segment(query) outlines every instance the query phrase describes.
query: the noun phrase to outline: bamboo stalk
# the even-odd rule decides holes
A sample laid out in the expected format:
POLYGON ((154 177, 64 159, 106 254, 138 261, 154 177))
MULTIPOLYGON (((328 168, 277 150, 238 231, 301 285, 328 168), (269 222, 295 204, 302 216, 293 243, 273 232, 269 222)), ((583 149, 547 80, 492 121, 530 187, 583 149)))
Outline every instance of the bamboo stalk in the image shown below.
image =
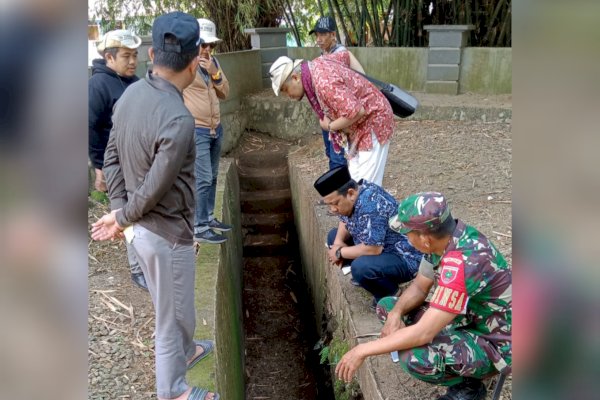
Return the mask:
MULTIPOLYGON (((344 9, 344 11, 347 17, 350 21, 350 23, 352 27, 354 36, 356 38, 356 42, 358 45, 358 30, 357 26, 358 22, 357 20, 355 24, 355 20, 349 10, 346 0, 341 0, 341 3, 344 9)), ((354 43, 354 41, 351 42, 354 43)))
MULTIPOLYGON (((346 38, 347 41, 349 37, 349 35, 344 19, 337 0, 332 0, 334 6, 338 14, 342 27, 342 29, 346 38)), ((339 31, 338 33, 338 40, 339 38, 339 31)), ((341 44, 341 39, 340 42, 341 44)))

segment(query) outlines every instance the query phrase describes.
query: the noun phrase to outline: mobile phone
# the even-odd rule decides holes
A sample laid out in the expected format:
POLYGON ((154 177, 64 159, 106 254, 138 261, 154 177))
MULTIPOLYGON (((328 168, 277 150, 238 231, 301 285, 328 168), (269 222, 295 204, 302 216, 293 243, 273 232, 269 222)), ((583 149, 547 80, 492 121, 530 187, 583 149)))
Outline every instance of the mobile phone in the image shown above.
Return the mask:
POLYGON ((398 351, 394 351, 390 353, 392 361, 395 363, 399 362, 399 356, 398 351))

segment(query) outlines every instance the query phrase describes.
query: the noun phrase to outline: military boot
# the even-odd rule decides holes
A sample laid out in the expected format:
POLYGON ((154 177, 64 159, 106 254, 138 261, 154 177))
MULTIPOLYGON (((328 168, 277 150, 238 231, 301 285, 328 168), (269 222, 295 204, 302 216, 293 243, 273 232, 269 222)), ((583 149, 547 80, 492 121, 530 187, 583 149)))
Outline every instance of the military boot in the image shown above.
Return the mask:
POLYGON ((482 381, 474 378, 464 378, 463 381, 455 385, 450 386, 445 394, 437 398, 437 400, 484 400, 486 396, 487 391, 482 381))

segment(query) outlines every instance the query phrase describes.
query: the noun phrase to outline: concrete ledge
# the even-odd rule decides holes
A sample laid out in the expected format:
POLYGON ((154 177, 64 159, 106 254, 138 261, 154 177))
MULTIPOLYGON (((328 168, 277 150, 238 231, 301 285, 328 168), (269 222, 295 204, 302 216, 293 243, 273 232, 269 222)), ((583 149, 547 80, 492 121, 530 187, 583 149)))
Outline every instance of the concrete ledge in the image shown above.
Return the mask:
POLYGON ((312 133, 320 133, 320 127, 316 116, 307 101, 294 101, 282 96, 276 97, 270 88, 260 93, 246 96, 242 102, 242 111, 247 115, 247 129, 255 130, 260 132, 267 133, 275 137, 293 141, 312 133))
MULTIPOLYGON (((414 115, 408 118, 412 120, 440 120, 463 121, 501 122, 511 122, 512 116, 512 106, 509 95, 497 96, 492 95, 488 96, 473 94, 463 94, 456 96, 449 96, 456 94, 457 82, 432 82, 431 84, 441 84, 444 88, 436 87, 435 93, 410 92, 420 101, 420 106, 414 115), (438 93, 447 86, 449 93, 440 94, 438 93)), ((262 92, 247 96, 242 101, 242 111, 246 116, 248 129, 264 132, 279 138, 294 141, 312 134, 320 134, 321 130, 316 116, 306 100, 295 101, 282 97, 275 97, 271 89, 267 89, 262 92)))
POLYGON ((241 296, 242 286, 242 261, 241 216, 239 205, 239 185, 236 168, 232 159, 222 159, 220 163, 215 210, 215 215, 226 223, 233 225, 232 231, 226 234, 229 240, 223 245, 201 245, 197 259, 196 286, 196 338, 210 338, 216 342, 215 353, 203 360, 199 365, 188 372, 187 379, 189 384, 219 391, 221 399, 243 400, 245 396, 244 375, 244 353, 241 296))

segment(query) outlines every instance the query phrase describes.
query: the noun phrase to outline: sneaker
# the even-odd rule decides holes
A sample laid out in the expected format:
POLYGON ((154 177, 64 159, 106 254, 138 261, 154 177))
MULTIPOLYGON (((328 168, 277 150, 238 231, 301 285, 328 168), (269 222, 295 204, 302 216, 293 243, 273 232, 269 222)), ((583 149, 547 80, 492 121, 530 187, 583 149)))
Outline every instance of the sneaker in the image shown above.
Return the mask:
POLYGON ((208 226, 215 231, 222 232, 226 232, 231 230, 232 226, 225 224, 221 222, 215 218, 211 221, 210 221, 208 226))
POLYGON ((196 233, 194 236, 194 241, 201 243, 205 243, 216 244, 224 243, 228 239, 224 236, 216 233, 210 229, 200 233, 196 233))
POLYGON ((360 285, 357 281, 352 278, 351 277, 350 283, 355 286, 360 287, 360 285))
POLYGON ((455 385, 450 386, 445 394, 437 398, 437 400, 484 400, 486 397, 487 391, 484 384, 480 379, 470 378, 464 378, 463 381, 455 385))
POLYGON ((132 283, 133 283, 137 286, 147 291, 148 291, 148 287, 144 276, 142 272, 138 273, 132 273, 131 276, 132 283))

